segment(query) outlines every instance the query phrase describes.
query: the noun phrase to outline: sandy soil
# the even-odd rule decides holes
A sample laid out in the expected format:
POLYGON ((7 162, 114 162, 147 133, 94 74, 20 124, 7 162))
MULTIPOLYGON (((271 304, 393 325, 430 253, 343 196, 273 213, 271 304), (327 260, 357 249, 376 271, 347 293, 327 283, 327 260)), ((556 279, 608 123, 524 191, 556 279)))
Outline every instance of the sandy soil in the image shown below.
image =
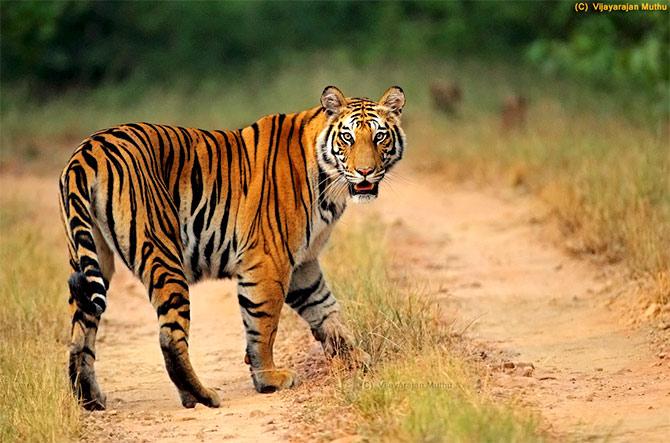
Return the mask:
MULTIPOLYGON (((549 432, 561 440, 662 441, 670 432, 670 356, 660 360, 657 348, 651 347, 645 329, 631 326, 630 316, 611 303, 622 281, 618 270, 569 257, 556 243, 543 220, 547 212, 533 199, 500 191, 490 193, 447 185, 411 174, 415 182, 383 188, 380 200, 370 205, 353 208, 345 218, 376 211, 391 225, 391 245, 399 274, 425 287, 445 309, 445 321, 454 322, 481 350, 481 357, 490 363, 497 389, 502 397, 515 396, 539 411, 549 432)), ((205 384, 218 390, 223 401, 220 409, 209 409, 199 405, 190 411, 181 407, 176 391, 166 374, 158 344, 156 318, 140 283, 119 265, 110 289, 109 306, 99 333, 97 372, 103 390, 108 394, 108 411, 85 414, 83 441, 262 441, 291 440, 300 421, 299 405, 309 398, 309 386, 317 386, 328 367, 306 327, 291 313, 287 311, 278 335, 277 363, 298 369, 304 385, 293 390, 267 395, 255 393, 243 358, 244 337, 232 282, 208 282, 192 287, 192 321, 191 348, 193 364, 205 384)))

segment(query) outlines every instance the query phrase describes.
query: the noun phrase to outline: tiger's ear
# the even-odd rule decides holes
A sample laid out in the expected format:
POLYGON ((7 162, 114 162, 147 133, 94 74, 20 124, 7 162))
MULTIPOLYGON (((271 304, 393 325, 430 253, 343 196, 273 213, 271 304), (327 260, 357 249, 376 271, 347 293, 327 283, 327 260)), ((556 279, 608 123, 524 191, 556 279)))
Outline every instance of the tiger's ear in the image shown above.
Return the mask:
POLYGON ((321 97, 321 103, 327 114, 330 116, 339 114, 341 110, 346 104, 346 100, 343 94, 337 87, 333 86, 327 86, 324 90, 321 97))
POLYGON ((402 88, 398 86, 392 86, 386 90, 379 102, 383 106, 389 109, 390 112, 399 118, 402 112, 402 110, 405 104, 405 96, 404 92, 402 88))

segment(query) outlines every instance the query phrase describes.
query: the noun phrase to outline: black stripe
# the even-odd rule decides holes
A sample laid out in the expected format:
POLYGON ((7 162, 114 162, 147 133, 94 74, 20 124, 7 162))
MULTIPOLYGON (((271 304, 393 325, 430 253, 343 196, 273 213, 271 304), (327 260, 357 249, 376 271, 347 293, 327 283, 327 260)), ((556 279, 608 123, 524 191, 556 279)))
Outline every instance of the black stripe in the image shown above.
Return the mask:
POLYGON ((309 308, 320 304, 324 302, 331 296, 331 292, 329 290, 323 297, 317 300, 301 306, 298 312, 301 316, 305 310, 309 308))
POLYGON ((238 294, 238 301, 240 305, 246 309, 252 309, 250 308, 256 309, 260 307, 266 303, 266 301, 264 301, 259 303, 255 303, 243 295, 242 294, 238 294))
POLYGON ((169 322, 161 325, 160 328, 167 328, 171 330, 173 333, 176 329, 185 333, 184 329, 179 323, 175 322, 169 322))
POLYGON ((160 316, 166 315, 170 310, 178 309, 184 306, 189 306, 190 304, 189 300, 183 294, 178 292, 175 292, 170 295, 169 299, 162 303, 157 309, 157 315, 160 316))
POLYGON ((238 300, 241 307, 244 308, 249 315, 256 318, 267 317, 271 317, 271 314, 261 311, 253 311, 250 309, 256 309, 260 307, 266 303, 265 301, 258 303, 254 303, 246 297, 241 294, 238 294, 238 300))
POLYGON ((285 302, 293 307, 299 306, 306 301, 308 297, 316 291, 317 291, 320 286, 322 279, 321 274, 318 279, 309 287, 295 290, 289 292, 286 297, 285 302))

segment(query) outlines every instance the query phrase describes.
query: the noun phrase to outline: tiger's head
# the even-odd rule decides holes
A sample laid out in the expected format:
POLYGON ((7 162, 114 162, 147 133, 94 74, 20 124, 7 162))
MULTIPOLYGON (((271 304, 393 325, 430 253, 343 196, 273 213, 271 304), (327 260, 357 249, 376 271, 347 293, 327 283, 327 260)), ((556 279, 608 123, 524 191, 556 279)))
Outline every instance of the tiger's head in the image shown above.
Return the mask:
POLYGON ((339 197, 349 195, 354 202, 369 202, 377 197, 379 184, 391 167, 402 157, 405 144, 405 135, 400 126, 401 113, 405 103, 405 96, 403 90, 397 86, 390 87, 377 102, 364 98, 346 98, 337 87, 329 86, 324 89, 321 98, 321 104, 329 120, 317 139, 317 155, 319 164, 329 182, 330 194, 339 197))

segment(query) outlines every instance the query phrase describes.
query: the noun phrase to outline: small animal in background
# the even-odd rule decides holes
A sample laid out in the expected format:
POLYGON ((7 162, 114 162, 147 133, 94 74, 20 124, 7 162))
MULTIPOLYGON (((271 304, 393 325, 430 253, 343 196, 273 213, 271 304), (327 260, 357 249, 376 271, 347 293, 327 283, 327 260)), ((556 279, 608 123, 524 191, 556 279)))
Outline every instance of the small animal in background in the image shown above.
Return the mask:
POLYGON ((434 107, 439 110, 448 114, 457 114, 463 97, 462 91, 459 85, 453 82, 433 82, 430 86, 430 91, 433 101, 434 107))
POLYGON ((501 109, 501 125, 503 130, 505 131, 525 127, 528 108, 528 98, 522 95, 511 95, 506 98, 501 109))

